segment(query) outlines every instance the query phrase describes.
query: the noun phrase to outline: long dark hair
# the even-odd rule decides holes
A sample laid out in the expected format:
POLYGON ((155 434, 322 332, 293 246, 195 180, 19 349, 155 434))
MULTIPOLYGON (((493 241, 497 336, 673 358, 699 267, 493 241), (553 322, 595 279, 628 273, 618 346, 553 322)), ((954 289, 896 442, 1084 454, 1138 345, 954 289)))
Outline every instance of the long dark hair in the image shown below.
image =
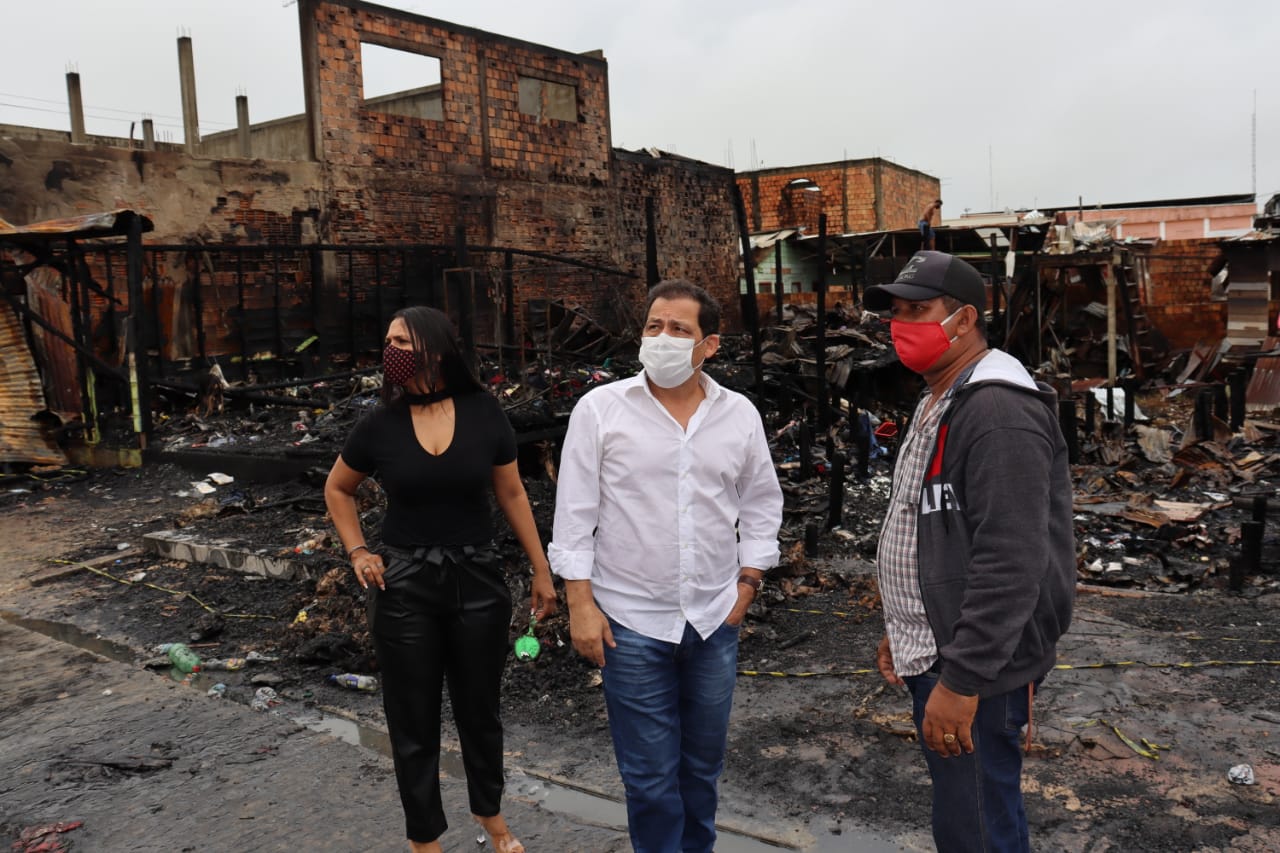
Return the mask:
MULTIPOLYGON (((396 312, 390 320, 400 319, 405 323, 415 352, 423 354, 423 364, 421 376, 427 386, 439 385, 441 390, 453 396, 485 389, 470 367, 461 350, 450 319, 446 314, 435 308, 424 306, 411 306, 396 312)), ((406 388, 383 382, 382 399, 387 405, 402 402, 406 395, 406 388)))

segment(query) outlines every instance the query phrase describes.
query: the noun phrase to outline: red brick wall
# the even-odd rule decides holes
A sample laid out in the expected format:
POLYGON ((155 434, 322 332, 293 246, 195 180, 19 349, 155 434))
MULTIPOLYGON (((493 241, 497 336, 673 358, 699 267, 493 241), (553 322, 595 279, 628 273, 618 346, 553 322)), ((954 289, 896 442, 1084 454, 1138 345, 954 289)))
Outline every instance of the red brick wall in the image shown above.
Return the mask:
POLYGON ((328 221, 334 240, 371 239, 453 242, 455 222, 465 222, 468 241, 609 257, 609 228, 592 226, 603 218, 583 213, 608 202, 600 197, 610 182, 611 157, 606 62, 601 58, 564 52, 431 19, 358 3, 312 0, 302 8, 304 40, 314 32, 314 79, 310 81, 322 161, 329 165, 333 188, 328 221), (440 61, 443 121, 383 113, 364 106, 361 100, 360 42, 434 56, 440 61), (534 77, 576 87, 579 121, 540 119, 519 112, 518 77, 534 77))
POLYGON ((321 159, 332 164, 390 167, 409 176, 448 174, 537 177, 570 182, 607 181, 610 156, 606 62, 602 59, 555 50, 410 14, 386 14, 395 10, 344 2, 316 2, 310 5, 317 46, 316 61, 319 80, 318 117, 323 148, 321 159), (360 48, 361 41, 438 58, 443 90, 443 121, 382 113, 362 106, 360 48), (580 121, 539 120, 518 111, 517 77, 533 77, 576 86, 580 121))
MULTIPOLYGON (((901 169, 887 164, 882 171, 881 184, 883 204, 883 230, 891 230, 916 227, 922 212, 931 202, 940 197, 940 184, 938 179, 911 170, 901 169)), ((944 208, 934 220, 935 227, 947 212, 944 208)))
POLYGON ((1158 241, 1148 256, 1150 282, 1146 312, 1153 325, 1177 348, 1191 347, 1198 341, 1216 341, 1225 336, 1227 328, 1227 303, 1210 301, 1210 266, 1222 255, 1218 239, 1158 241))
POLYGON ((738 233, 733 206, 733 172, 725 168, 668 157, 654 158, 647 154, 616 151, 614 176, 619 198, 618 256, 627 268, 645 272, 645 196, 654 196, 659 275, 663 278, 683 277, 706 288, 723 305, 725 330, 740 329, 739 279, 741 274, 738 233))
POLYGON ((747 206, 749 227, 754 232, 803 227, 808 234, 818 232, 818 213, 826 212, 828 234, 913 228, 922 210, 941 193, 939 179, 877 158, 807 166, 799 166, 739 173, 737 180, 747 206), (820 193, 791 188, 791 182, 804 178, 819 188, 820 193))
MULTIPOLYGON (((730 327, 737 323, 738 238, 732 202, 733 174, 728 170, 676 157, 652 158, 613 150, 610 137, 607 63, 601 58, 528 43, 352 0, 302 0, 299 5, 305 85, 313 124, 306 137, 315 143, 315 160, 279 161, 192 158, 179 151, 133 150, 38 138, 0 139, 10 183, 0 192, 0 216, 19 223, 130 206, 155 220, 152 242, 296 243, 411 242, 454 245, 456 223, 463 223, 467 242, 560 254, 645 275, 644 198, 655 197, 660 269, 664 275, 683 275, 705 285, 724 302, 730 327), (361 105, 360 41, 434 56, 440 61, 443 121, 382 113, 361 105), (539 119, 519 112, 518 82, 522 75, 576 87, 578 121, 539 119)), ((577 302, 604 321, 626 313, 619 299, 641 301, 645 287, 623 277, 578 273, 562 265, 514 275, 517 302, 549 296, 577 302)), ((329 264, 320 285, 327 298, 343 291, 343 270, 329 264)))

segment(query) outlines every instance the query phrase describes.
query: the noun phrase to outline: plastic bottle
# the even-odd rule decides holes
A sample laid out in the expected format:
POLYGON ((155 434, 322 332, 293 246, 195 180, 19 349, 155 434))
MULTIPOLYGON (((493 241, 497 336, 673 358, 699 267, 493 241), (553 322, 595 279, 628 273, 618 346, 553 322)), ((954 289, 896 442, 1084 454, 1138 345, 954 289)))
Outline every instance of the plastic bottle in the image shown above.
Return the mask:
POLYGON ((172 643, 167 646, 166 653, 171 663, 180 671, 184 673, 190 673, 200 671, 201 663, 199 656, 186 645, 182 643, 172 643))
POLYGON ((378 688, 378 682, 375 677, 348 673, 342 674, 330 674, 326 680, 330 683, 343 688, 365 692, 376 692, 378 688))
POLYGON ((537 623, 536 616, 531 614, 529 626, 525 634, 519 637, 514 644, 514 652, 518 660, 527 662, 535 660, 539 655, 541 648, 540 643, 534 634, 534 629, 537 623))

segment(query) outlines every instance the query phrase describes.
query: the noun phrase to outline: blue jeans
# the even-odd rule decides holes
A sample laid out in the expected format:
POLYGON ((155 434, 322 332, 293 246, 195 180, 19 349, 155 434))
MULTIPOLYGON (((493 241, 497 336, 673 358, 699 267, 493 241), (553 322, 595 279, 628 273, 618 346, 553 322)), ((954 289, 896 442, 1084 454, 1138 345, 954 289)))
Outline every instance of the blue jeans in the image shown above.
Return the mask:
MULTIPOLYGON (((1022 754, 1019 742, 1021 729, 1028 722, 1028 691, 1025 685, 1009 692, 980 700, 971 731, 975 752, 945 759, 927 748, 923 749, 933 785, 932 828, 938 853, 1026 853, 1030 850, 1028 829, 1021 791, 1022 754)), ((938 678, 935 673, 904 677, 913 698, 913 716, 922 746, 924 742, 922 728, 925 706, 938 678)))
POLYGON ((681 851, 711 852, 716 838, 717 782, 723 768, 737 661, 738 627, 723 625, 704 641, 687 622, 680 644, 651 639, 610 620, 610 625, 617 648, 604 648, 603 686, 617 763, 625 787, 630 837, 635 853, 675 853, 681 851))

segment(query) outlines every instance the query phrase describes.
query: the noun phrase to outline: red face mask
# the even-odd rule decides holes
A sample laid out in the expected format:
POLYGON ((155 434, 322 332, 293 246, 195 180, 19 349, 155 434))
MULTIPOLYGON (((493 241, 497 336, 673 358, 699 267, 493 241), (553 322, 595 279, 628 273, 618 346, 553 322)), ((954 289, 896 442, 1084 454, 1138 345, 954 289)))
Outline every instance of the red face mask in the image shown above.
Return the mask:
POLYGON ((942 325, 955 317, 961 308, 939 322, 912 323, 891 319, 891 332, 893 345, 902 364, 914 372, 922 374, 930 368, 949 348, 956 338, 948 336, 942 325))
POLYGON ((383 361, 384 381, 392 385, 405 386, 419 374, 424 364, 423 354, 412 350, 404 350, 387 343, 384 350, 383 361))

